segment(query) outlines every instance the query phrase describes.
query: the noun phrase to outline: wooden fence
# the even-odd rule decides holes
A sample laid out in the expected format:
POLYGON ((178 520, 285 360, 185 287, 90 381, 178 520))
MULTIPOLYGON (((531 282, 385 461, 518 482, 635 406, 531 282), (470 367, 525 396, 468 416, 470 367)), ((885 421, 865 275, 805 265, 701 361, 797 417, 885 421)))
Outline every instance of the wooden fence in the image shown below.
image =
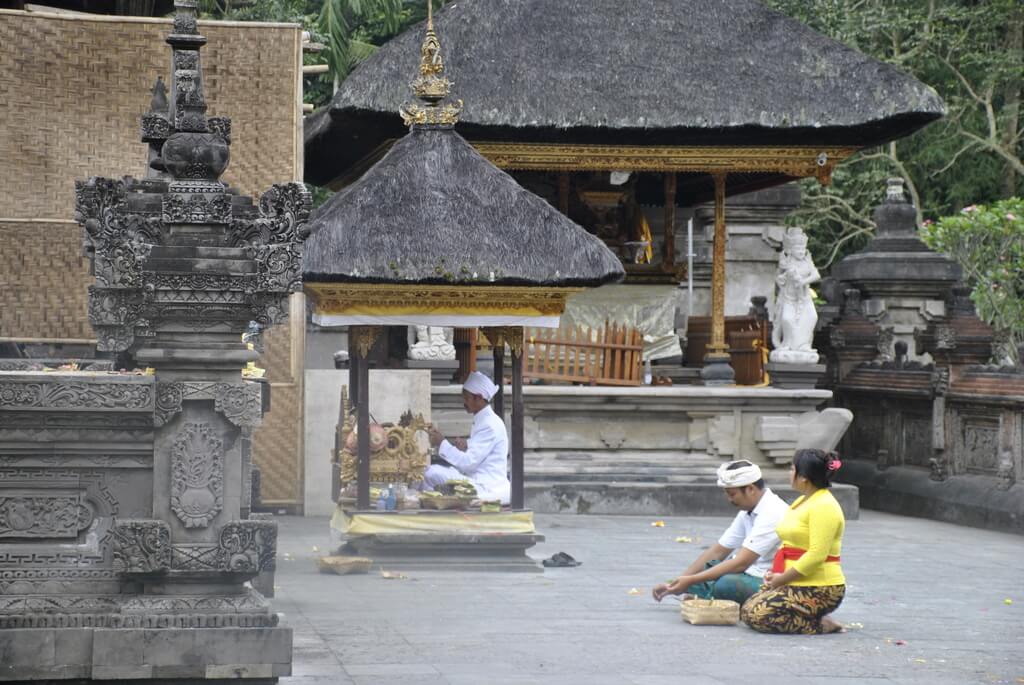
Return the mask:
POLYGON ((525 360, 524 378, 552 381, 596 385, 636 386, 642 384, 642 362, 643 338, 639 330, 606 322, 604 327, 599 331, 585 330, 581 326, 571 330, 530 328, 525 329, 527 352, 525 360))

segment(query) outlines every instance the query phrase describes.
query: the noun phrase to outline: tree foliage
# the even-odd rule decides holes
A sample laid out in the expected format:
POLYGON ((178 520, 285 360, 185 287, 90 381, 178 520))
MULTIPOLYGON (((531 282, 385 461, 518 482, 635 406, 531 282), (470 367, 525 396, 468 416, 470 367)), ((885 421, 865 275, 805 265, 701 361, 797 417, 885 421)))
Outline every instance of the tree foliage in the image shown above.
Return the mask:
MULTIPOLYGON (((319 108, 328 104, 337 86, 357 64, 371 55, 380 45, 426 16, 426 0, 202 0, 201 10, 209 17, 242 21, 265 21, 298 23, 310 34, 311 41, 323 45, 321 52, 306 54, 304 64, 328 64, 328 73, 306 76, 303 100, 319 108)), ((437 9, 445 0, 431 0, 437 9)))
POLYGON ((862 245, 875 230, 870 211, 884 198, 885 176, 903 176, 922 221, 956 213, 966 205, 988 203, 1024 193, 1024 177, 1021 100, 1024 83, 1024 4, 1017 0, 766 0, 767 4, 852 47, 898 67, 935 88, 948 105, 948 116, 907 138, 857 154, 838 168, 832 187, 822 188, 813 182, 803 182, 804 203, 792 220, 806 227, 812 236, 811 249, 823 269, 862 245))
POLYGON ((925 221, 921 231, 922 237, 929 246, 952 257, 961 265, 973 288, 972 297, 979 315, 1006 338, 1003 354, 1005 361, 1016 362, 1019 348, 1024 342, 1024 200, 1014 198, 1000 201, 988 206, 968 206, 956 215, 945 217, 935 222, 925 221))

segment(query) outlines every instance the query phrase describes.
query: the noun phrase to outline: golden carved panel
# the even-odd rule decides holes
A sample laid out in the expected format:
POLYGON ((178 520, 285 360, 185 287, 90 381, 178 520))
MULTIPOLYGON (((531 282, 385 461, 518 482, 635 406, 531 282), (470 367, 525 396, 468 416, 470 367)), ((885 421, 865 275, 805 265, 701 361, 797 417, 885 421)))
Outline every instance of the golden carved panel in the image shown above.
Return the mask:
POLYGON ((305 283, 305 289, 314 299, 317 312, 323 314, 342 314, 353 310, 372 311, 377 314, 449 313, 453 314, 494 313, 520 314, 528 312, 543 316, 560 315, 564 310, 567 297, 582 289, 502 286, 475 286, 305 283))

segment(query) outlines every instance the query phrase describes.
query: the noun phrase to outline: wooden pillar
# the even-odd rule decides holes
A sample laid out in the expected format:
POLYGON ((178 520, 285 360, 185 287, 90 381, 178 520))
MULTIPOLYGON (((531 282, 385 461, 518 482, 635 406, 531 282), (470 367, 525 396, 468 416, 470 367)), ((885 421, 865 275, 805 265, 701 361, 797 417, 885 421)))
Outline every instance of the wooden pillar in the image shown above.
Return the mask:
POLYGON ((375 326, 355 326, 349 328, 350 350, 350 388, 353 392, 356 407, 357 453, 357 509, 366 509, 370 508, 370 445, 368 399, 369 393, 368 373, 369 367, 369 354, 380 335, 382 328, 375 326))
POLYGON ((503 386, 505 341, 503 336, 497 336, 497 340, 491 339, 493 355, 494 376, 493 380, 498 387, 497 393, 493 399, 492 405, 495 412, 504 422, 505 418, 504 409, 504 391, 503 386))
POLYGON ((663 229, 664 239, 662 265, 668 271, 674 271, 675 257, 675 233, 676 211, 677 177, 676 172, 667 172, 664 176, 664 224, 663 229))
POLYGON ((563 215, 568 216, 569 210, 570 188, 570 174, 566 171, 561 171, 558 176, 559 210, 563 215))
POLYGON ((522 327, 511 328, 510 343, 511 352, 512 400, 511 427, 511 460, 510 469, 511 491, 511 505, 513 509, 524 509, 524 424, 523 373, 524 336, 522 327))
POLYGON ((456 358, 459 364, 452 379, 452 383, 459 384, 464 383, 469 374, 476 370, 477 328, 455 328, 453 332, 453 345, 456 351, 456 358))
POLYGON ((729 363, 730 359, 725 334, 725 268, 727 235, 725 217, 725 193, 726 173, 716 173, 713 175, 715 192, 715 212, 712 269, 711 337, 704 360, 704 366, 701 373, 705 385, 720 385, 733 384, 736 375, 729 363))

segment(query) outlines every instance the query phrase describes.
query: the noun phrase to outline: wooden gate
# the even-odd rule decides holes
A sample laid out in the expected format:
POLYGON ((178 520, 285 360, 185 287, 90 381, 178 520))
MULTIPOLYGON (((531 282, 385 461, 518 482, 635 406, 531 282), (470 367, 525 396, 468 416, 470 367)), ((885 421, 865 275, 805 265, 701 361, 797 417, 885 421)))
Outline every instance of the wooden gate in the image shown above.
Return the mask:
POLYGON ((596 385, 636 386, 642 384, 642 362, 643 338, 639 330, 606 322, 604 327, 599 331, 585 330, 580 327, 568 330, 533 328, 526 328, 527 353, 525 361, 524 378, 561 382, 596 385))

